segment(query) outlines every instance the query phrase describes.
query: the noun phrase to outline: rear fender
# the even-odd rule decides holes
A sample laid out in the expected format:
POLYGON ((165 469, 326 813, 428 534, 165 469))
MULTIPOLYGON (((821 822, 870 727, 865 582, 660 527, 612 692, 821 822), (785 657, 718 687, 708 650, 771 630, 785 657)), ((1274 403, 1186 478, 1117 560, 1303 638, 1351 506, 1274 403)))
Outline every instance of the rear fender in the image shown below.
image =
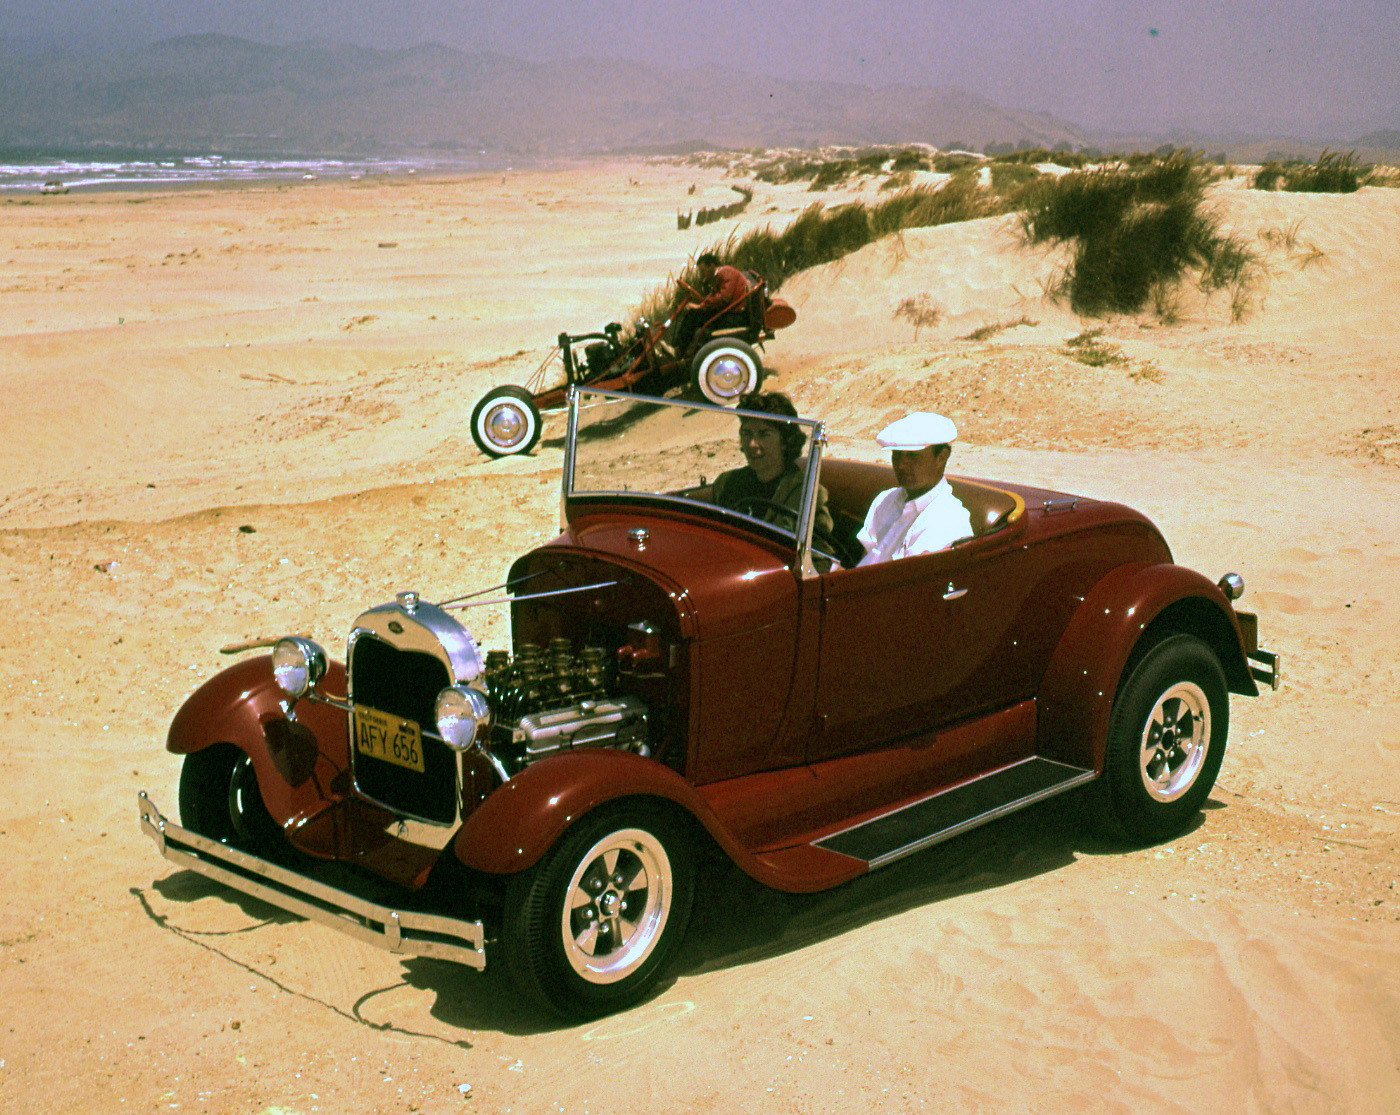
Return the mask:
MULTIPOLYGON (((334 798, 332 782, 348 768, 348 730, 346 713, 331 706, 304 699, 297 704, 293 721, 286 717, 282 701, 286 698, 273 677, 270 656, 260 656, 239 662, 205 682, 184 702, 171 723, 165 747, 173 754, 187 755, 220 743, 230 743, 250 757, 267 810, 280 825, 334 798)), ((322 683, 327 692, 344 693, 346 684, 344 665, 332 662, 322 683)))
POLYGON ((465 821, 454 841, 455 853, 465 866, 491 874, 513 874, 532 867, 572 824, 594 808, 619 799, 643 797, 667 801, 689 813, 745 871, 759 873, 751 855, 739 845, 690 783, 661 763, 628 752, 592 749, 566 753, 529 766, 492 792, 465 821))
POLYGON ((1200 573, 1172 564, 1120 566, 1100 580, 1085 598, 1058 643, 1040 687, 1037 714, 1037 754, 1049 758, 1102 772, 1110 712, 1121 680, 1142 653, 1167 634, 1188 633, 1202 637, 1216 653, 1233 692, 1255 695, 1258 691, 1250 677, 1238 623, 1224 593, 1200 573))

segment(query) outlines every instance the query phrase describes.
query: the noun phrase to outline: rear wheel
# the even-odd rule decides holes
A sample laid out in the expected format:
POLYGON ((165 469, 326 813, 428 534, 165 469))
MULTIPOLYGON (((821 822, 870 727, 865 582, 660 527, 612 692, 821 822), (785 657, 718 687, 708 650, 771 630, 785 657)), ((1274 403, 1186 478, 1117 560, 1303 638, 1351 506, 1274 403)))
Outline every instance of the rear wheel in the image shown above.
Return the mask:
POLYGON ((1149 842, 1165 839, 1182 832, 1201 808, 1216 780, 1223 759, 1228 733, 1228 691, 1223 671, 1213 651, 1198 637, 1182 634, 1163 639, 1142 658, 1118 693, 1112 710, 1100 797, 1107 810, 1110 827, 1135 840, 1149 842))
POLYGON ((651 991, 683 937, 692 904, 694 867, 683 828, 665 813, 638 807, 604 807, 572 827, 534 867, 511 879, 506 888, 503 948, 508 968, 517 984, 547 1008, 570 1017, 593 1017, 629 1006, 651 991))
POLYGON ((494 389, 481 399, 472 412, 471 429, 474 441, 483 452, 492 457, 498 457, 529 452, 538 442, 541 431, 541 417, 530 393, 522 388, 514 386, 502 386, 494 389))
POLYGON ((183 827, 211 839, 265 856, 288 848, 281 829, 268 812, 261 795, 252 763, 248 756, 231 744, 221 743, 186 756, 182 764, 178 794, 179 813, 183 827))
POLYGON ((763 376, 762 364, 756 350, 744 341, 732 338, 717 338, 706 343, 696 352, 691 365, 691 384, 708 402, 719 405, 736 405, 742 396, 759 389, 763 376))

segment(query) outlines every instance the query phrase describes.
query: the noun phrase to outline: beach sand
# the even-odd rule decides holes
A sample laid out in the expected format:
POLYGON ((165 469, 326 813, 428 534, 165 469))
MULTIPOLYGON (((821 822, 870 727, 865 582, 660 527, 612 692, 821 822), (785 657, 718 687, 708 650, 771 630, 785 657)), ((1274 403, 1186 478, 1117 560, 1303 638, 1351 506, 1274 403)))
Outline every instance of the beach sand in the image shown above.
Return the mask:
MULTIPOLYGON (((1063 259, 1019 246, 1011 217, 907 233, 789 282, 799 321, 768 346, 774 385, 833 428, 833 453, 878 460, 870 435, 906 408, 945 410, 963 431, 950 470, 1121 500, 1152 516, 1186 566, 1244 575, 1265 645, 1283 654, 1283 689, 1233 703, 1230 752, 1200 825, 1169 844, 1129 850, 1082 833, 1071 804, 1055 800, 819 896, 767 892, 732 870, 705 878, 675 981, 645 1005, 587 1027, 550 1027, 523 1008, 500 975, 393 957, 170 868, 136 827, 138 789, 174 814, 179 762, 163 750, 164 729, 186 693, 226 664, 223 644, 298 631, 339 649, 351 618, 401 588, 441 597, 499 582, 514 555, 556 533, 560 420, 534 456, 490 463, 471 444, 467 416, 489 385, 524 380, 563 330, 587 330, 624 315, 688 256, 739 227, 787 218, 819 195, 762 184, 742 220, 678 232, 675 212, 733 200, 721 171, 639 160, 519 174, 12 199, 0 203, 0 647, 0 824, 5 902, 0 911, 0 1112, 463 1112, 1237 1111, 1382 1113, 1400 1109, 1400 526, 1400 191, 1367 189, 1350 196, 1259 194, 1226 182, 1212 195, 1226 226, 1258 244, 1269 271, 1248 316, 1232 323, 1228 295, 1185 297, 1174 325, 1136 318, 1086 323, 1043 297, 1063 259), (1065 340, 1098 325, 1131 363, 1094 369, 1066 355, 1065 340), (895 307, 922 294, 942 315, 917 333, 895 307)), ((488 647, 506 645, 504 615, 479 614, 475 632, 488 647)))

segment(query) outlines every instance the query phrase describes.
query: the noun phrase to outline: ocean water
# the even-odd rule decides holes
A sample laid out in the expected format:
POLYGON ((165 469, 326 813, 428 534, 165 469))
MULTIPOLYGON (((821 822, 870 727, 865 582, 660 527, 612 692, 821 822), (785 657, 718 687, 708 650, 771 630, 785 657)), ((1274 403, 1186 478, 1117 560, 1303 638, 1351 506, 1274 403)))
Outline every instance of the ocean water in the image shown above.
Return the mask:
POLYGON ((467 173, 496 168, 496 161, 484 156, 369 158, 277 155, 227 155, 215 153, 154 153, 144 152, 63 153, 0 150, 0 195, 60 191, 83 191, 246 182, 267 182, 455 172, 467 173))

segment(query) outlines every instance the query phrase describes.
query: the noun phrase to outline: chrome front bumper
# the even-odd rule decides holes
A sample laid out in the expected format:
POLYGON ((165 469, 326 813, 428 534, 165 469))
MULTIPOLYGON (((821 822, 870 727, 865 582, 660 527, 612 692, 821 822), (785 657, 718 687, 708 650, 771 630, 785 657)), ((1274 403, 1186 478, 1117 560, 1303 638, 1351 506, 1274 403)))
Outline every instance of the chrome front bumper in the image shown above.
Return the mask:
POLYGON ((380 905, 180 827, 163 816, 143 790, 138 795, 141 829, 153 838, 162 856, 170 861, 289 912, 332 927, 358 939, 397 954, 418 955, 460 963, 479 970, 485 969, 485 933, 482 923, 411 910, 399 910, 380 905))

